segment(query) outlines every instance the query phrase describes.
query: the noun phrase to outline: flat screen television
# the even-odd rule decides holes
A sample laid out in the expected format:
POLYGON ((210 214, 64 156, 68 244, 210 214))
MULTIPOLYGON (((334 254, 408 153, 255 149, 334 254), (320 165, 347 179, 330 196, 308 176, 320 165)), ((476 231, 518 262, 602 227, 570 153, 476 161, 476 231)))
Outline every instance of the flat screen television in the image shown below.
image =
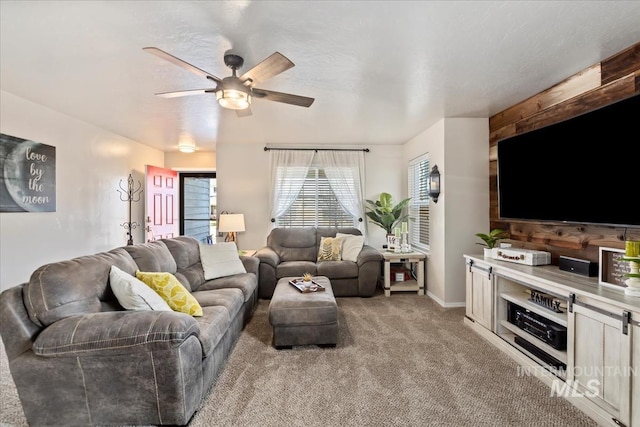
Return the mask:
POLYGON ((524 220, 616 226, 640 227, 640 211, 637 207, 640 201, 640 95, 636 95, 564 121, 497 141, 499 215, 501 219, 524 220))

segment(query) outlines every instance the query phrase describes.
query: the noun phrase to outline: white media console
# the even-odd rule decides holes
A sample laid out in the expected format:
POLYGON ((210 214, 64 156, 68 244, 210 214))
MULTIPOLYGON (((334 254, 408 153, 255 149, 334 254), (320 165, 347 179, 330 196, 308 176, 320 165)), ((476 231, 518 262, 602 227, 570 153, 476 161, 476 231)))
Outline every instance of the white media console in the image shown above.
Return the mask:
POLYGON ((612 426, 640 427, 640 298, 627 296, 623 292, 599 286, 597 278, 587 277, 568 272, 551 265, 533 266, 518 264, 472 255, 464 255, 466 272, 466 310, 465 323, 518 362, 528 374, 535 375, 550 387, 550 393, 567 399, 601 425, 612 426))

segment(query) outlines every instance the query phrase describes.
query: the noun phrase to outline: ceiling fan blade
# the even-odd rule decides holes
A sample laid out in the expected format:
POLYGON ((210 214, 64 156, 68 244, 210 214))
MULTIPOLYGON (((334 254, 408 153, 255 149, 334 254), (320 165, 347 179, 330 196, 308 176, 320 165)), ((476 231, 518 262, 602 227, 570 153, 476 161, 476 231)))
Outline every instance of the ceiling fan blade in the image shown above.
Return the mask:
POLYGON ((248 108, 239 110, 235 110, 236 112, 237 117, 247 117, 252 115, 252 111, 251 111, 250 107, 248 108))
POLYGON ((285 103, 305 107, 311 106, 315 99, 313 98, 302 96, 267 90, 254 88, 252 90, 252 95, 256 98, 285 103))
POLYGON ((166 98, 171 98, 196 95, 207 93, 210 92, 215 92, 215 89, 194 89, 192 90, 175 91, 158 93, 154 95, 166 98))
POLYGON ((207 72, 172 55, 162 50, 155 47, 146 47, 142 49, 148 52, 157 56, 194 73, 200 76, 208 78, 213 80, 217 82, 221 82, 221 79, 207 72))
POLYGON ((249 82, 248 86, 252 87, 256 84, 262 82, 279 74, 293 67, 295 64, 279 52, 276 52, 240 76, 240 80, 244 82, 249 82))

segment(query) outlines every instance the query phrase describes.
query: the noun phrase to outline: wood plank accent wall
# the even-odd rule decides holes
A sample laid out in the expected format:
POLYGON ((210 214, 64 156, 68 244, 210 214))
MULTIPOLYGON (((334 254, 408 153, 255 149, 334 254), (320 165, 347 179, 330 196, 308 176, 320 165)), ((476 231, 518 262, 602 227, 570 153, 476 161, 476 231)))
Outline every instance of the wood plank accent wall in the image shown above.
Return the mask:
MULTIPOLYGON (((489 118, 490 139, 490 227, 508 230, 512 246, 547 251, 552 253, 552 264, 557 265, 561 255, 590 260, 598 262, 599 247, 624 248, 624 238, 640 240, 640 229, 636 228, 614 227, 527 221, 500 221, 498 213, 497 174, 497 140, 543 127, 590 111, 640 92, 640 41, 634 45, 613 56, 574 75, 546 90, 535 95, 489 118)), ((620 201, 609 201, 614 209, 620 209, 620 201)))

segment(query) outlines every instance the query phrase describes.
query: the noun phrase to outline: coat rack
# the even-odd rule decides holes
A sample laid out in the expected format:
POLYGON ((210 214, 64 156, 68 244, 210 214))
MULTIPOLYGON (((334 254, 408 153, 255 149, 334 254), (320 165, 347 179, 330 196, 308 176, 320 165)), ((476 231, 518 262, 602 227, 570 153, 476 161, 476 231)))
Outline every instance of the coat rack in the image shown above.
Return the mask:
POLYGON ((138 227, 140 224, 131 221, 132 215, 132 202, 136 202, 140 201, 142 192, 142 185, 140 181, 136 182, 138 187, 134 188, 134 181, 132 175, 129 174, 127 182, 127 188, 124 187, 123 180, 121 179, 117 190, 120 194, 120 199, 123 201, 128 202, 128 221, 121 224, 127 232, 128 239, 127 241, 127 245, 133 245, 132 230, 138 227))

